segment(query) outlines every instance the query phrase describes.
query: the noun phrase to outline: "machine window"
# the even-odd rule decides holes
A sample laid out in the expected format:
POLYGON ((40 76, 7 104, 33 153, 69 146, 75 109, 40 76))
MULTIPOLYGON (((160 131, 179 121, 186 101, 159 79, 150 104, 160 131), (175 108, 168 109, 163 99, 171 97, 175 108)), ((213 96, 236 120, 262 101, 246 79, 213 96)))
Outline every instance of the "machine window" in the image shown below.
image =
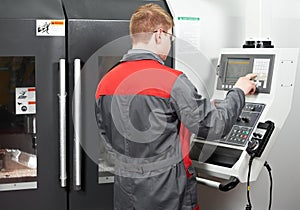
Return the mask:
POLYGON ((0 59, 0 191, 5 190, 24 189, 25 184, 27 188, 36 188, 37 172, 37 159, 36 136, 36 111, 35 88, 35 57, 31 56, 2 56, 0 59), (23 186, 20 188, 17 186, 23 186))

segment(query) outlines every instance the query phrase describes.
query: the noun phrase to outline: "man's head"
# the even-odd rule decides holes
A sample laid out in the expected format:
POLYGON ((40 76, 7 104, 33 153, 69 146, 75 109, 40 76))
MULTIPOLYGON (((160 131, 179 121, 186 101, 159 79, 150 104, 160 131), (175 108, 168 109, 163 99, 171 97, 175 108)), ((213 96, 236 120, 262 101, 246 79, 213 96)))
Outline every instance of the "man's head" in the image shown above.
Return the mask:
POLYGON ((145 4, 147 5, 140 6, 133 14, 130 21, 130 34, 133 46, 133 48, 140 48, 152 51, 157 54, 163 59, 165 59, 170 49, 170 43, 172 31, 174 24, 172 17, 162 8, 156 4, 145 4))

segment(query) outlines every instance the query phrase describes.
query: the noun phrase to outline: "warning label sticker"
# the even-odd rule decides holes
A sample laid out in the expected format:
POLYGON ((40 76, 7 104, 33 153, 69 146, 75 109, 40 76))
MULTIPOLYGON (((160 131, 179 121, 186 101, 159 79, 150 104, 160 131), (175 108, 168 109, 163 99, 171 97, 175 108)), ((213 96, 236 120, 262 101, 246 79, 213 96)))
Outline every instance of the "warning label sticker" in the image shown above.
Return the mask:
POLYGON ((20 88, 16 88, 16 92, 15 90, 16 96, 16 114, 35 114, 36 112, 36 91, 35 87, 24 87, 20 88))
POLYGON ((65 20, 44 20, 38 19, 40 20, 36 20, 36 36, 65 36, 65 20))

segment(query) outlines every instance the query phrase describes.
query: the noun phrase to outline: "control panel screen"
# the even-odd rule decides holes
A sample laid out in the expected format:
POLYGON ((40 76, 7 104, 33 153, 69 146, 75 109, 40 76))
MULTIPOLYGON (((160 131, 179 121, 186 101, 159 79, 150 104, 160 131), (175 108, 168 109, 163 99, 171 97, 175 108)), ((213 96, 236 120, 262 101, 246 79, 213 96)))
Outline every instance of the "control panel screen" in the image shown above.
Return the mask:
POLYGON ((227 63, 226 74, 225 79, 225 83, 234 85, 238 78, 248 74, 249 73, 251 73, 250 60, 249 58, 228 58, 227 63))
POLYGON ((219 68, 219 78, 217 84, 217 90, 228 90, 233 87, 236 82, 239 78, 248 74, 253 73, 258 76, 253 80, 256 82, 257 92, 260 93, 270 93, 274 63, 274 59, 275 55, 251 54, 252 55, 234 54, 222 54, 220 63, 219 68))

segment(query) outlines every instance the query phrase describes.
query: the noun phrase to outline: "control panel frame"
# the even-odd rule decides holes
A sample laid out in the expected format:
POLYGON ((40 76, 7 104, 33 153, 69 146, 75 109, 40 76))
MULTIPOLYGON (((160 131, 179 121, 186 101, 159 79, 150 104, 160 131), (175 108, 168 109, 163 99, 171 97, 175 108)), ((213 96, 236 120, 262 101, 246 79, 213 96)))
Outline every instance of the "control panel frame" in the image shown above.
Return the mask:
MULTIPOLYGON (((289 114, 293 98, 296 73, 299 55, 299 48, 274 48, 252 49, 229 48, 220 50, 219 65, 223 55, 262 55, 273 55, 274 59, 272 75, 272 81, 268 92, 259 92, 253 95, 246 96, 246 103, 255 104, 264 104, 263 110, 258 117, 254 124, 252 131, 256 129, 259 122, 271 121, 275 123, 275 128, 269 141, 260 157, 255 158, 252 165, 251 181, 255 181, 257 178, 270 152, 272 147, 276 141, 281 130, 289 114)), ((247 179, 248 164, 250 157, 246 150, 248 141, 253 135, 253 131, 243 145, 235 144, 228 144, 228 142, 220 140, 214 141, 207 141, 203 139, 199 139, 192 137, 191 142, 191 153, 190 155, 194 166, 199 175, 204 174, 206 175, 223 179, 230 179, 232 176, 238 178, 241 183, 245 183, 247 179), (218 161, 209 161, 216 151, 220 151, 226 155, 234 154, 234 163, 228 167, 218 163, 218 161), (192 152, 194 144, 196 144, 200 147, 199 153, 193 158, 192 152)), ((220 75, 216 75, 215 88, 212 99, 215 100, 223 100, 228 92, 226 88, 218 88, 217 86, 220 75)))

